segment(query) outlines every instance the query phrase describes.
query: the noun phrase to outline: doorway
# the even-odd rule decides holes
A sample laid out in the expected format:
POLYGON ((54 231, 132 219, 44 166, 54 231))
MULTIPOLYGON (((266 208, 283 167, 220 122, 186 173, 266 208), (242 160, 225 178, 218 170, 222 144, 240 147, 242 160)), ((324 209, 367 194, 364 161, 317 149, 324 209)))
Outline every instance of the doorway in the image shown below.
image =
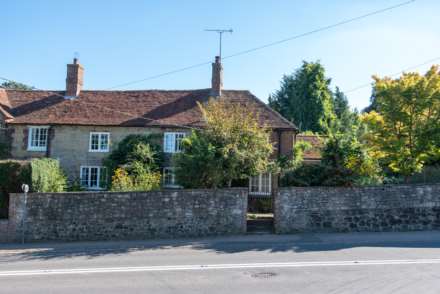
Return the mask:
POLYGON ((273 199, 271 195, 254 195, 249 192, 248 199, 247 224, 247 233, 252 234, 270 234, 274 232, 274 224, 273 203, 273 199))

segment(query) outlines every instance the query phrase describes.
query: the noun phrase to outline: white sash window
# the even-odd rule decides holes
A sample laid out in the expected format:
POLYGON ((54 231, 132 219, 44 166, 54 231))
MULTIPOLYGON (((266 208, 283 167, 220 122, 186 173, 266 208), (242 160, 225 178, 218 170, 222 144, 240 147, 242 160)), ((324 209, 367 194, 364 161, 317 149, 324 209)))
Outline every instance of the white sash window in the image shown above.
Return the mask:
POLYGON ((82 187, 89 189, 104 189, 106 188, 107 180, 107 170, 105 167, 95 166, 81 166, 80 171, 80 183, 82 187))
POLYGON ((91 132, 90 134, 89 147, 89 152, 109 152, 110 133, 96 132, 91 132))
POLYGON ((269 173, 263 173, 265 174, 260 174, 256 176, 250 178, 249 183, 249 193, 255 195, 271 195, 271 174, 269 173))
POLYGON ((47 149, 49 127, 46 126, 42 127, 32 126, 34 127, 29 127, 28 138, 28 151, 46 151, 47 149))
POLYGON ((182 151, 181 144, 182 139, 185 137, 185 133, 177 132, 165 132, 164 135, 164 145, 163 143, 165 153, 177 153, 182 151))

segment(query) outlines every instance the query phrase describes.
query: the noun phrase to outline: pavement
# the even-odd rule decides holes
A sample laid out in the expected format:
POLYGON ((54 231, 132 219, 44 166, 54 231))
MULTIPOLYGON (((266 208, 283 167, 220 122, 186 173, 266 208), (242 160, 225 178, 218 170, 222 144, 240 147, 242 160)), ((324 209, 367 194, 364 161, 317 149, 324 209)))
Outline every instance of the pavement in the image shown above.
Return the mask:
POLYGON ((440 293, 440 231, 431 232, 320 234, 277 235, 255 235, 194 239, 140 241, 10 244, 0 244, 0 293, 198 293, 394 293, 440 293))

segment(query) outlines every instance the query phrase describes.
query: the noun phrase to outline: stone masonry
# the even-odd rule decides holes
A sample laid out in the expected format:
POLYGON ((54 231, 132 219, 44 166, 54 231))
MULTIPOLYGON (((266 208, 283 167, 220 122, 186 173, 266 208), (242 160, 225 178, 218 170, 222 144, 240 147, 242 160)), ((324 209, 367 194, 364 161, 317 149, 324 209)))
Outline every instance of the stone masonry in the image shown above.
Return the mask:
POLYGON ((400 185, 396 186, 365 187, 351 188, 321 187, 301 187, 281 188, 275 200, 275 228, 277 233, 314 232, 348 232, 371 231, 400 231, 431 230, 440 229, 440 185, 400 185))
POLYGON ((24 210, 24 194, 11 194, 11 198, 9 226, 9 241, 21 241, 24 226, 24 236, 26 241, 56 240, 61 241, 141 239, 158 238, 191 237, 234 234, 246 233, 247 189, 238 189, 210 190, 169 190, 149 192, 97 192, 28 194, 27 204, 24 210), (23 228, 22 226, 23 217, 25 219, 23 228))

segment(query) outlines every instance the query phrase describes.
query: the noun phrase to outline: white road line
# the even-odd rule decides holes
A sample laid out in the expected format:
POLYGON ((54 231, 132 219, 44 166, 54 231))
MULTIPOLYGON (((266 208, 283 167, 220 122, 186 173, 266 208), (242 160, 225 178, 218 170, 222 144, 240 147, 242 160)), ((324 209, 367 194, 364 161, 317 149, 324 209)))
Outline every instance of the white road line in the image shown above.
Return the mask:
POLYGON ((290 268, 313 267, 355 266, 389 265, 403 265, 426 264, 440 264, 440 259, 413 259, 411 260, 377 260, 343 261, 313 262, 295 262, 273 263, 257 263, 235 264, 221 264, 199 265, 156 266, 130 267, 90 268, 66 269, 53 269, 31 270, 7 271, 0 271, 0 277, 23 276, 52 275, 65 275, 86 274, 109 273, 140 272, 182 271, 205 270, 243 269, 262 268, 290 268))

